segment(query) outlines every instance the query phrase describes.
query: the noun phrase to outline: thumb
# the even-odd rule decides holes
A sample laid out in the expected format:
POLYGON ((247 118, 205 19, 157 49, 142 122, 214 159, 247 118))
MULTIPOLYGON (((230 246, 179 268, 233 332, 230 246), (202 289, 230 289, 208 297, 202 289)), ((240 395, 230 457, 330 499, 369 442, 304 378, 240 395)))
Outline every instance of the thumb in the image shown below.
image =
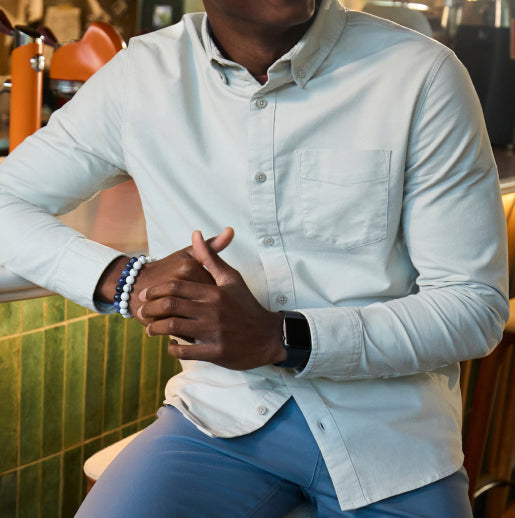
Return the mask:
POLYGON ((227 247, 231 243, 234 236, 234 229, 230 227, 226 227, 219 235, 211 238, 207 240, 207 244, 214 252, 219 253, 227 247))
POLYGON ((239 275, 237 271, 220 258, 216 252, 205 241, 202 234, 198 229, 192 233, 192 245, 194 256, 201 264, 205 266, 212 276, 218 286, 233 283, 239 275))

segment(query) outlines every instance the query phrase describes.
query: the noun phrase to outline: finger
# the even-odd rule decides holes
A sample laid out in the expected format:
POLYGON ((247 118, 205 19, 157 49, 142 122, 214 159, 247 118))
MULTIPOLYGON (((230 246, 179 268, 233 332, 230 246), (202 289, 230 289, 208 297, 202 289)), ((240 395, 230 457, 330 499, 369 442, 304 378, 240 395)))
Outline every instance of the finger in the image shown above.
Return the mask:
POLYGON ((210 362, 216 359, 217 355, 213 345, 209 344, 181 344, 173 340, 171 340, 168 345, 168 354, 176 358, 183 360, 197 360, 210 362))
MULTIPOLYGON (((219 235, 208 239, 206 242, 209 247, 210 248, 217 253, 223 251, 232 241, 234 237, 234 229, 231 227, 226 227, 219 235)), ((184 249, 185 252, 192 256, 194 256, 192 245, 184 249)))
POLYGON ((192 234, 192 245, 194 254, 197 260, 206 267, 213 277, 218 286, 232 283, 236 281, 239 276, 238 272, 221 259, 216 252, 212 250, 204 239, 201 232, 197 230, 192 234))
POLYGON ((158 319, 172 316, 176 316, 188 318, 192 318, 199 314, 201 310, 201 306, 198 302, 183 298, 172 296, 166 296, 145 302, 138 311, 138 315, 144 319, 158 319))
POLYGON ((172 317, 154 321, 146 327, 147 335, 151 337, 158 335, 171 335, 181 337, 190 337, 197 338, 202 331, 200 321, 193 319, 189 319, 177 317, 172 317))
POLYGON ((207 240, 207 243, 210 249, 217 253, 219 253, 225 249, 232 241, 234 237, 234 229, 230 227, 226 227, 219 235, 214 237, 207 240))
POLYGON ((146 302, 157 299, 170 296, 193 300, 205 300, 214 286, 210 285, 191 281, 174 279, 157 285, 152 286, 142 291, 139 295, 140 300, 146 302))

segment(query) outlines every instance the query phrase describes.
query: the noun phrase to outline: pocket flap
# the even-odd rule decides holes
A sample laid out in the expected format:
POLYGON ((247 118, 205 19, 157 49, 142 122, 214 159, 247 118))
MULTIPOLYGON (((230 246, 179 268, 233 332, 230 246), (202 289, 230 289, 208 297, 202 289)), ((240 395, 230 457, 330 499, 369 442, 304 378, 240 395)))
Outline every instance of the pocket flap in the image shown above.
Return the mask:
POLYGON ((341 185, 365 182, 382 179, 388 176, 389 163, 391 150, 343 150, 321 149, 298 150, 301 177, 305 179, 322 181, 341 185))

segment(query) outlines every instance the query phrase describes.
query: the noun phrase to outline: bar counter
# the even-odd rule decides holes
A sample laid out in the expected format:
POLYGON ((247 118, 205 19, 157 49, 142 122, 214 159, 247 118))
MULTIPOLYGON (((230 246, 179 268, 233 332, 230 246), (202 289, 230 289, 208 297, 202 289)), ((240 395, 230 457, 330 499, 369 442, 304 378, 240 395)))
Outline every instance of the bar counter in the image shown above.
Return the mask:
MULTIPOLYGON (((62 221, 91 239, 129 254, 136 253, 147 250, 147 241, 143 213, 138 193, 133 182, 127 182, 102 192, 73 211, 58 218, 62 221)), ((51 292, 35 285, 0 266, 0 302, 4 302, 34 298, 51 294, 51 292)), ((493 149, 498 168, 502 195, 515 193, 515 154, 513 150, 507 149, 493 149)))

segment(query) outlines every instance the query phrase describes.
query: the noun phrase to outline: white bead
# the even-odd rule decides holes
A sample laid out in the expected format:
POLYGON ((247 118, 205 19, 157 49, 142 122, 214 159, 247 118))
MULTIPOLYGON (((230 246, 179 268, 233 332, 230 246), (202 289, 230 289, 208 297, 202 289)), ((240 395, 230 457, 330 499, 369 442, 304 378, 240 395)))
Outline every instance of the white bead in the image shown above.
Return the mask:
POLYGON ((140 261, 136 261, 133 265, 133 269, 139 270, 141 269, 143 265, 140 261))
POLYGON ((130 296, 127 292, 123 292, 121 295, 121 299, 124 301, 125 301, 129 300, 130 296))
POLYGON ((119 313, 123 315, 126 315, 128 313, 128 309, 126 308, 120 308, 120 309, 119 313))
POLYGON ((123 287, 123 291, 127 293, 130 293, 132 290, 132 286, 129 284, 125 284, 123 287))
POLYGON ((142 255, 138 257, 138 261, 142 263, 143 264, 145 264, 147 261, 147 259, 145 255, 142 255))
POLYGON ((128 302, 123 300, 121 302, 120 300, 119 307, 123 309, 129 308, 128 307, 128 302))
POLYGON ((132 315, 129 313, 121 315, 124 317, 122 318, 132 318, 132 315))
POLYGON ((126 284, 130 285, 134 284, 135 280, 135 277, 129 275, 126 279, 126 281, 125 279, 126 284))
POLYGON ((129 273, 130 273, 131 276, 136 277, 138 276, 139 272, 140 271, 134 268, 132 269, 131 269, 129 273))

